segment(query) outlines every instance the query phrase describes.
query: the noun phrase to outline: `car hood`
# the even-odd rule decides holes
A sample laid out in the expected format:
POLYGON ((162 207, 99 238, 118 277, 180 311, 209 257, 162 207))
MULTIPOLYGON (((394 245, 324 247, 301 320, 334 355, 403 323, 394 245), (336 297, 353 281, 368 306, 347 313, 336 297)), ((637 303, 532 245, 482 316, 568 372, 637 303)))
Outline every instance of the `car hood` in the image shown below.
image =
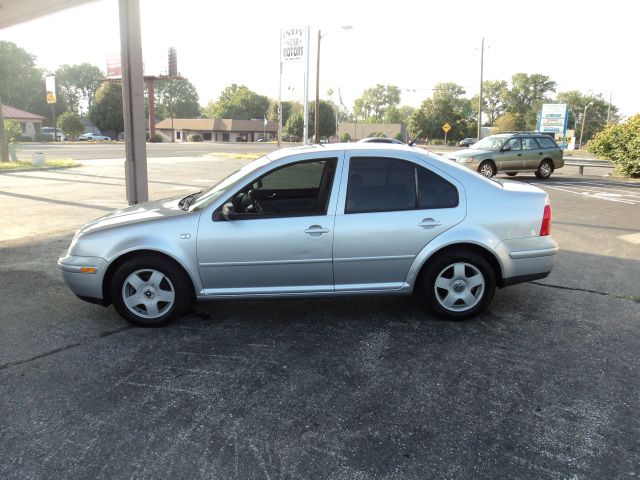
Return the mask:
POLYGON ((463 150, 457 151, 447 154, 448 159, 449 158, 463 158, 470 157, 476 155, 480 155, 485 154, 489 151, 485 150, 475 149, 470 148, 463 150))
POLYGON ((178 205, 183 196, 180 197, 146 202, 121 209, 116 210, 85 225, 78 232, 78 234, 83 234, 120 226, 131 224, 135 224, 159 220, 165 218, 178 216, 190 213, 181 209, 178 205))

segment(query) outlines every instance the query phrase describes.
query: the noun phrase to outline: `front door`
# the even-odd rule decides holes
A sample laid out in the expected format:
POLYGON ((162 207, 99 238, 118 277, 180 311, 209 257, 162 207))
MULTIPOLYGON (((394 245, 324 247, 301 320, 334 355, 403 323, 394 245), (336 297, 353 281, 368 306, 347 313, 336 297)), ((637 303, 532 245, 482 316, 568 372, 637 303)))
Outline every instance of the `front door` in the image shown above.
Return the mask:
POLYGON ((211 218, 202 218, 197 243, 200 274, 206 295, 259 295, 333 291, 332 255, 335 208, 329 214, 329 206, 337 164, 335 157, 298 162, 273 170, 235 193, 229 199, 227 220, 218 212, 211 218))
POLYGON ((522 170, 524 165, 523 161, 521 140, 518 138, 512 138, 506 142, 498 156, 498 162, 497 166, 499 171, 515 171, 522 170))
POLYGON ((455 185, 455 181, 410 161, 397 158, 352 156, 349 161, 349 170, 346 194, 341 194, 344 210, 336 214, 334 246, 334 272, 336 291, 392 290, 401 288, 406 280, 409 269, 415 258, 430 241, 464 219, 465 214, 463 190, 455 185))

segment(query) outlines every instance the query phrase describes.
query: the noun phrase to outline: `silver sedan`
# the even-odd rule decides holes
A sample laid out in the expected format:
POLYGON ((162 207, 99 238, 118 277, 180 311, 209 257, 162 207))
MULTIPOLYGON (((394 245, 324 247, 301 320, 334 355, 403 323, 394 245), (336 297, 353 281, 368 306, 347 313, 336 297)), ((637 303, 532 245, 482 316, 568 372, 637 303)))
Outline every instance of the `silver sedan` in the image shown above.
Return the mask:
POLYGON ((542 278, 550 273, 559 246, 550 235, 551 211, 547 194, 536 187, 518 182, 491 180, 436 155, 408 146, 363 143, 319 146, 279 150, 250 163, 207 190, 179 198, 149 202, 113 212, 80 228, 58 265, 69 288, 82 299, 104 305, 113 304, 117 312, 128 321, 141 326, 161 326, 182 315, 194 300, 387 294, 420 296, 429 309, 445 319, 470 319, 489 307, 496 288, 542 278))

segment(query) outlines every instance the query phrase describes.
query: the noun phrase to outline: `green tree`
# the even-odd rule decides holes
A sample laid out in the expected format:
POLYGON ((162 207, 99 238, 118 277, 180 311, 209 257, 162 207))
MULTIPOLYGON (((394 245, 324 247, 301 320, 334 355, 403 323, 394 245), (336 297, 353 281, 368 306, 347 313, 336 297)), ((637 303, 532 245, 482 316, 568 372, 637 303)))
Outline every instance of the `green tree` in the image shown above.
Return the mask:
MULTIPOLYGON (((585 143, 606 126, 608 107, 608 103, 601 94, 593 95, 585 95, 576 90, 558 93, 555 100, 556 103, 566 103, 568 107, 568 112, 569 116, 568 123, 568 128, 574 128, 576 136, 580 136, 585 107, 589 105, 587 112, 587 120, 585 124, 583 139, 583 143, 585 143)), ((618 109, 612 104, 610 115, 610 123, 617 123, 618 119, 617 113, 618 109)))
POLYGON ((537 126, 537 116, 541 108, 542 104, 548 102, 548 95, 556 90, 556 82, 551 80, 548 76, 540 74, 535 74, 517 73, 512 76, 511 88, 506 91, 504 99, 505 111, 514 114, 517 121, 517 129, 524 130, 534 130, 537 126))
POLYGON ((408 123, 409 133, 412 138, 420 137, 427 138, 444 138, 443 126, 446 122, 452 127, 446 136, 453 140, 463 138, 473 132, 475 121, 470 100, 464 97, 465 91, 463 87, 451 82, 436 84, 431 98, 425 100, 420 107, 411 116, 408 123))
POLYGON ((117 133, 124 131, 123 103, 122 98, 122 86, 118 83, 111 83, 109 82, 102 85, 97 92, 88 113, 89 120, 102 131, 113 131, 117 133))
POLYGON ((288 135, 298 138, 302 138, 304 131, 304 116, 303 112, 299 111, 291 114, 283 128, 284 132, 288 135))
POLYGON ((194 85, 186 79, 182 80, 167 80, 157 81, 154 86, 155 92, 155 115, 160 120, 171 117, 173 111, 173 118, 198 118, 200 114, 199 98, 194 85))
POLYGON ((50 115, 51 108, 47 105, 43 71, 35 66, 35 57, 12 42, 0 41, 0 96, 2 103, 31 112, 44 115, 50 115))
POLYGON ((626 176, 634 178, 640 178, 640 113, 629 119, 626 123, 615 125, 610 125, 606 128, 595 135, 595 136, 587 145, 587 149, 601 158, 611 159, 614 163, 618 172, 626 176))
POLYGON ((60 96, 62 97, 69 111, 81 114, 83 110, 89 108, 97 90, 104 80, 105 75, 99 68, 88 63, 72 65, 65 64, 59 67, 55 72, 57 88, 60 96))
MULTIPOLYGON (((493 126, 498 118, 505 112, 505 105, 504 101, 507 94, 507 82, 503 80, 487 80, 483 82, 483 103, 482 107, 483 115, 487 117, 486 125, 493 126)), ((471 103, 474 115, 477 116, 478 102, 478 94, 471 99, 471 103)))
MULTIPOLYGON (((320 100, 319 121, 319 129, 318 133, 320 137, 327 137, 335 135, 336 133, 335 113, 334 106, 328 101, 324 100, 320 100)), ((315 130, 315 101, 309 104, 309 114, 310 112, 309 128, 310 136, 315 130)))
POLYGON ((366 122, 375 123, 383 122, 386 114, 389 109, 395 108, 396 110, 400 102, 400 90, 397 86, 377 84, 376 86, 366 89, 363 93, 354 103, 354 115, 366 122))
POLYGON ((514 131, 518 129, 518 118, 514 114, 510 113, 505 113, 497 118, 494 124, 498 132, 514 131))
MULTIPOLYGON (((300 102, 282 101, 282 112, 283 116, 282 121, 283 129, 286 124, 291 114, 295 112, 303 112, 303 106, 300 102)), ((267 114, 267 118, 273 121, 277 121, 278 117, 277 115, 278 111, 278 100, 271 100, 269 108, 267 114)))
POLYGON ((57 120, 57 126, 62 130, 65 135, 74 139, 84 131, 84 126, 80 118, 76 113, 70 112, 64 112, 57 120))
POLYGON ((252 91, 245 86, 239 86, 235 83, 225 88, 216 102, 209 102, 202 112, 207 118, 243 119, 245 120, 261 118, 268 113, 270 103, 268 97, 260 95, 252 91))

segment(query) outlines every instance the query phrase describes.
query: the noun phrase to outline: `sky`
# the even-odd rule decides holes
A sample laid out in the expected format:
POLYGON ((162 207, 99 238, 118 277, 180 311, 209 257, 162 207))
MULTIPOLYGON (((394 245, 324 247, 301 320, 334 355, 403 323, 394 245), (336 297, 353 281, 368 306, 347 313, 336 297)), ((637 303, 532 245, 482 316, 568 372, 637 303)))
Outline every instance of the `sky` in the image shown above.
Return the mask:
MULTIPOLYGON (((309 26, 311 42, 309 99, 315 96, 317 32, 321 31, 320 97, 327 98, 327 89, 339 90, 348 109, 364 90, 378 84, 400 86, 403 105, 418 107, 431 93, 436 82, 452 81, 464 87, 469 98, 478 93, 480 80, 480 45, 485 37, 484 80, 509 80, 514 73, 544 74, 556 81, 558 91, 577 90, 610 98, 625 117, 640 112, 637 7, 629 0, 532 2, 528 1, 459 1, 406 0, 400 3, 376 1, 360 2, 325 0, 321 2, 245 0, 239 3, 201 0, 140 0, 143 52, 146 74, 165 73, 168 47, 177 48, 179 73, 195 85, 202 105, 217 99, 224 88, 233 82, 272 98, 279 98, 279 37, 281 29, 309 26)), ((101 0, 1 30, 0 40, 11 41, 37 57, 37 65, 52 71, 62 64, 92 63, 106 71, 106 56, 120 50, 117 0, 101 0)), ((286 65, 282 79, 282 100, 303 100, 305 64, 296 66, 286 65)))

